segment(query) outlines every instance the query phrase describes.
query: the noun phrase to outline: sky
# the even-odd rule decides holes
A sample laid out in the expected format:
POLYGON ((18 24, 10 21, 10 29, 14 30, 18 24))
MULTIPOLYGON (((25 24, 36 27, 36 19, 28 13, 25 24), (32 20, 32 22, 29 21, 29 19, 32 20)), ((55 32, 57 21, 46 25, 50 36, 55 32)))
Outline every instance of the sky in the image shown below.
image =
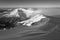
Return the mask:
POLYGON ((55 0, 50 1, 52 0, 0 0, 0 7, 60 7, 60 1, 57 0, 53 1, 55 0))

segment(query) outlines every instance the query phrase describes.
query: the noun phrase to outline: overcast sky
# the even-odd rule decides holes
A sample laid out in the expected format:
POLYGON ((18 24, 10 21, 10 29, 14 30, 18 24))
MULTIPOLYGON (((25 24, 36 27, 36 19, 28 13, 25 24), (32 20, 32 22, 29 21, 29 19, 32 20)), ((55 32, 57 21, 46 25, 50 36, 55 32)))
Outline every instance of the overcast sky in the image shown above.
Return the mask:
POLYGON ((0 7, 59 7, 60 5, 60 1, 55 1, 47 0, 49 1, 45 0, 46 1, 40 0, 0 0, 0 7))

